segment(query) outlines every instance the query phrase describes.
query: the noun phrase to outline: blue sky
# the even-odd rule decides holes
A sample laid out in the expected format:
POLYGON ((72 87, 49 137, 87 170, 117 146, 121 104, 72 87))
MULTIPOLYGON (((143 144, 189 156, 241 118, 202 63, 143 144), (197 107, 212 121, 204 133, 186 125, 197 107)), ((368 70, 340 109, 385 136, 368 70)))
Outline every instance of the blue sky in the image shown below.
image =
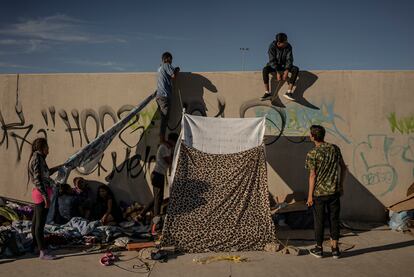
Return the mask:
POLYGON ((245 70, 260 70, 267 61, 267 48, 277 32, 286 32, 294 50, 295 64, 304 70, 340 69, 414 70, 414 1, 405 0, 325 1, 298 0, 294 1, 258 0, 254 1, 232 0, 189 1, 121 0, 117 1, 95 0, 79 1, 43 0, 2 0, 0 12, 0 73, 98 72, 152 72, 157 69, 163 51, 173 52, 174 64, 181 66, 183 71, 237 71, 242 69, 241 47, 249 48, 245 57, 245 70))

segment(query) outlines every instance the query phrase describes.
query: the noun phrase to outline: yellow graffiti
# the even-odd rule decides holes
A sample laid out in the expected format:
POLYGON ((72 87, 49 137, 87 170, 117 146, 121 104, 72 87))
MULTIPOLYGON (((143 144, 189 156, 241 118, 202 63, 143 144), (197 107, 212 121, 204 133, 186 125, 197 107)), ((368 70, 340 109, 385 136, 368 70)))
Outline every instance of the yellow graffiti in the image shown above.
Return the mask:
POLYGON ((130 128, 134 131, 138 129, 139 128, 144 128, 144 130, 146 130, 151 127, 151 122, 155 120, 159 119, 158 116, 157 109, 158 107, 155 101, 153 101, 147 105, 138 115, 138 121, 136 121, 136 117, 132 118, 130 122, 131 123, 130 128))

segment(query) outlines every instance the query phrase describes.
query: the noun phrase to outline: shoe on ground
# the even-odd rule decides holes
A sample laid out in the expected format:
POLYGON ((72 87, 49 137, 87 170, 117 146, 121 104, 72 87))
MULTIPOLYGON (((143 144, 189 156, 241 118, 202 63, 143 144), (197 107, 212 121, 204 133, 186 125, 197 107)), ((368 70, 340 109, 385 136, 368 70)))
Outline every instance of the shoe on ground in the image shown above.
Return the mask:
POLYGON ((323 256, 323 251, 322 247, 319 247, 317 246, 309 250, 309 253, 315 257, 318 258, 322 258, 323 256))
POLYGON ((57 259, 57 257, 53 255, 48 253, 49 252, 44 251, 40 251, 39 259, 40 258, 42 260, 53 260, 57 259))
POLYGON ((341 254, 339 248, 339 247, 335 248, 332 248, 332 257, 335 259, 339 259, 341 254))
POLYGON ((269 93, 264 93, 264 95, 259 99, 263 100, 261 101, 271 99, 272 95, 269 93))
POLYGON ((291 92, 286 92, 283 96, 287 99, 294 101, 292 100, 294 100, 293 95, 293 93, 291 92))

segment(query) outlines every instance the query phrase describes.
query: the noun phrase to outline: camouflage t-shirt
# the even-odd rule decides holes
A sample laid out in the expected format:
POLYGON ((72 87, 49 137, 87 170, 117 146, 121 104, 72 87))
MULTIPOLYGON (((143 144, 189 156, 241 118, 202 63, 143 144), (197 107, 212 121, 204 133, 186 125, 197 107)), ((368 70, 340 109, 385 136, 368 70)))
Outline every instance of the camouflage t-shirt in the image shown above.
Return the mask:
POLYGON ((342 158, 341 152, 338 146, 325 142, 309 151, 306 158, 305 167, 310 170, 314 169, 316 173, 316 178, 315 187, 313 195, 318 196, 331 195, 343 190, 340 186, 340 168, 339 163, 342 158))

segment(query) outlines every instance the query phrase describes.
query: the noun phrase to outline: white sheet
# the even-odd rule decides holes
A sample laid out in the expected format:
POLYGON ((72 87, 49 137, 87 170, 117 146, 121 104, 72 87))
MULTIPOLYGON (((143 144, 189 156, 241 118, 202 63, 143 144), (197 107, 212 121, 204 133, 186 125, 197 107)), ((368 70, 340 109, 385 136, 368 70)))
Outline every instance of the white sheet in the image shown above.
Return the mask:
POLYGON ((180 142, 204 152, 215 154, 227 154, 241 152, 258 146, 262 144, 265 132, 265 117, 253 118, 217 118, 198 116, 183 114, 182 123, 182 127, 179 139, 175 148, 173 161, 170 175, 168 177, 168 184, 172 184, 178 159, 178 155, 180 148, 180 142))
POLYGON ((204 152, 214 154, 227 154, 240 152, 258 146, 262 144, 265 131, 265 117, 253 118, 215 118, 189 115, 185 114, 182 121, 183 139, 185 144, 204 152))

